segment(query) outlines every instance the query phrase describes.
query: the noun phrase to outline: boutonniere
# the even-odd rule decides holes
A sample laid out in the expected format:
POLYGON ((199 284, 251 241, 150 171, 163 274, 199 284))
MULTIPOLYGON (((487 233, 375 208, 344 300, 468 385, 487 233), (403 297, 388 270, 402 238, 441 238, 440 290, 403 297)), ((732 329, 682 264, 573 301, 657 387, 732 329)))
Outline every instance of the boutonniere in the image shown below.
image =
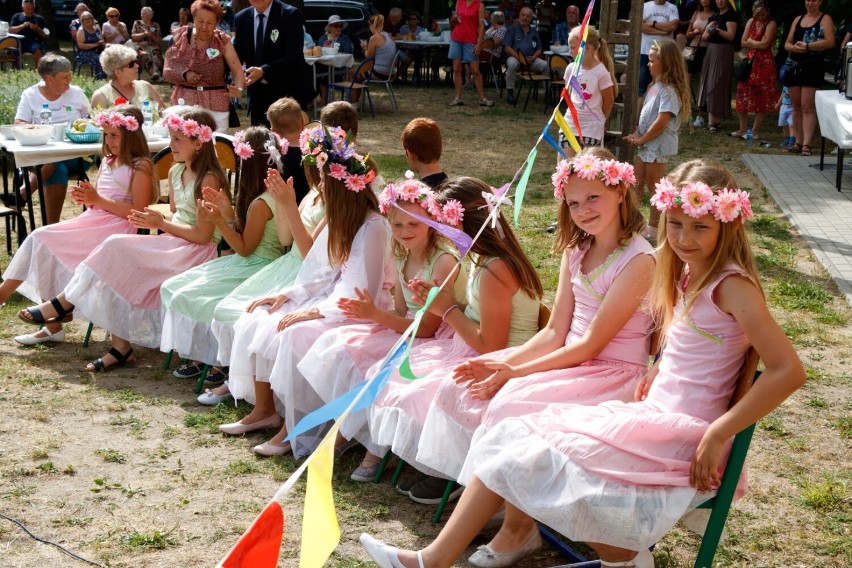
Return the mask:
POLYGON ((72 112, 72 110, 73 110, 71 105, 65 105, 65 112, 72 112))
POLYGON ((276 28, 271 31, 270 37, 272 42, 275 43, 277 40, 279 36, 279 32, 276 28))
POLYGON ((220 53, 220 51, 214 48, 207 48, 206 52, 209 58, 212 59, 216 58, 220 53))

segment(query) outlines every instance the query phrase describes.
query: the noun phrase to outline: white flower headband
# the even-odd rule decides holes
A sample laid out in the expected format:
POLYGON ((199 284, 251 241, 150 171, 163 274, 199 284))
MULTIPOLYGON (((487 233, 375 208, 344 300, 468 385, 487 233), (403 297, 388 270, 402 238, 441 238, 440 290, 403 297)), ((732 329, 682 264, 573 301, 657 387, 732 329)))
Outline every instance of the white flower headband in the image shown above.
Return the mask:
POLYGON ((381 213, 385 214, 392 209, 395 202, 404 201, 417 204, 426 211, 432 214, 438 206, 434 202, 434 193, 430 187, 419 181, 415 180, 413 172, 407 170, 405 181, 399 184, 388 183, 379 196, 379 208, 381 213))
POLYGON ((731 222, 739 218, 745 221, 753 218, 753 214, 749 194, 743 190, 724 188, 715 193, 708 185, 702 182, 693 182, 684 184, 679 192, 669 180, 664 178, 656 184, 656 190, 650 201, 660 212, 665 212, 675 207, 680 207, 685 214, 694 218, 699 218, 709 213, 713 214, 714 218, 721 222, 731 222))
POLYGON ((209 126, 201 125, 196 121, 191 119, 186 119, 174 114, 170 114, 163 119, 162 123, 170 130, 175 132, 179 132, 190 138, 196 138, 203 143, 211 142, 213 138, 213 131, 209 126))
POLYGON ((564 191, 563 186, 565 182, 572 174, 577 175, 580 179, 589 180, 598 179, 608 186, 616 186, 622 183, 635 186, 636 180, 633 166, 625 162, 620 162, 616 160, 605 160, 590 154, 583 154, 571 160, 560 160, 552 177, 555 197, 560 200, 564 198, 564 191))
POLYGON ((139 130, 139 122, 135 117, 112 111, 106 111, 96 115, 94 121, 97 126, 101 128, 107 125, 114 127, 120 127, 132 132, 139 130))

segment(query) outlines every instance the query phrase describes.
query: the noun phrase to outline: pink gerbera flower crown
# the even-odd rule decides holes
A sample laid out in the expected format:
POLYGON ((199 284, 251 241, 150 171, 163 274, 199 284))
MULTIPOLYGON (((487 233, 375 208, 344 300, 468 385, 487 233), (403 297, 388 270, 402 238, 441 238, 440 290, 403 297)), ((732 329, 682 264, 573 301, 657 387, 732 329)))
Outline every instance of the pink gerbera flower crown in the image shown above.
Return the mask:
POLYGON ((299 140, 302 157, 302 163, 315 166, 333 178, 344 182, 347 189, 356 192, 362 191, 376 178, 376 172, 367 164, 367 157, 357 153, 351 140, 352 136, 339 127, 329 129, 323 126, 318 126, 313 128, 303 130, 299 140))
MULTIPOLYGON (((267 161, 270 166, 277 166, 280 170, 282 161, 282 155, 286 155, 290 147, 289 142, 286 138, 278 139, 273 132, 269 132, 269 138, 264 142, 263 151, 269 156, 267 161)), ((236 155, 242 160, 248 160, 254 155, 255 151, 249 143, 244 140, 245 131, 241 130, 234 133, 232 144, 236 155)))
POLYGON ((101 128, 107 125, 114 127, 120 127, 132 132, 139 130, 139 122, 135 117, 126 115, 113 111, 106 111, 100 113, 95 116, 94 121, 97 126, 101 128))
POLYGON ((434 193, 430 187, 423 183, 414 179, 414 174, 410 171, 406 171, 406 178, 403 182, 396 184, 390 183, 386 185, 379 197, 379 208, 381 213, 385 214, 392 209, 395 202, 404 201, 417 204, 426 211, 431 214, 441 207, 434 202, 434 193))
POLYGON ((196 138, 203 143, 207 143, 213 141, 213 130, 208 126, 199 124, 197 121, 190 119, 184 119, 183 117, 173 114, 169 114, 162 120, 162 124, 172 131, 181 133, 190 138, 196 138))
POLYGON ((552 177, 555 197, 560 200, 564 198, 564 191, 563 186, 566 180, 572 175, 577 175, 580 179, 589 180, 598 179, 608 186, 616 186, 622 183, 635 186, 636 180, 633 165, 615 160, 605 160, 590 154, 583 154, 571 160, 560 160, 552 177))
POLYGON ((656 184, 656 191, 650 200, 651 204, 661 212, 665 212, 675 207, 680 207, 685 214, 694 218, 699 218, 709 213, 713 214, 714 218, 721 222, 731 222, 737 219, 748 220, 753 219, 753 214, 749 194, 743 190, 725 188, 715 192, 706 184, 699 181, 684 184, 679 191, 668 179, 664 178, 656 184))

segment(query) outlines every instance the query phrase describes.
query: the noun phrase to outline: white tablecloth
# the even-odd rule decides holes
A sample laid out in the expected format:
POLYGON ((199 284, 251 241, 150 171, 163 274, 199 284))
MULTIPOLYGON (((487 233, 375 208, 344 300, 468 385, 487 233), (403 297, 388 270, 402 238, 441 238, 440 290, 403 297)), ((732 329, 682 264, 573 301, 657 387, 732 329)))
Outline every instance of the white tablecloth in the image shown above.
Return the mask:
MULTIPOLYGON (((23 146, 15 140, 0 139, 0 145, 15 157, 15 166, 20 168, 41 165, 76 158, 100 154, 102 150, 102 142, 95 143, 77 144, 65 141, 61 142, 52 141, 45 145, 37 146, 23 146)), ((169 146, 169 138, 156 136, 148 139, 149 150, 153 153, 169 146)))
POLYGON ((343 67, 351 67, 354 63, 354 55, 343 53, 336 55, 310 56, 305 56, 305 61, 309 64, 313 66, 317 63, 338 68, 343 67))
POLYGON ((822 136, 831 140, 844 149, 852 149, 852 100, 846 99, 844 95, 833 89, 816 91, 816 110, 822 136))

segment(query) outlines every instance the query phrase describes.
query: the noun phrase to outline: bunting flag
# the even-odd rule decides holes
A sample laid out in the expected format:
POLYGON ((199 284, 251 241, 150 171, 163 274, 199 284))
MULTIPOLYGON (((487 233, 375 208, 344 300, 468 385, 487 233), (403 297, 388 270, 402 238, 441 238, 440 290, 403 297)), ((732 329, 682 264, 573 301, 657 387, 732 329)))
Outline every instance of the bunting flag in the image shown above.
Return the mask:
POLYGON ((281 506, 274 498, 267 505, 245 533, 240 538, 228 554, 219 564, 219 568, 277 568, 284 527, 284 515, 281 506))
POLYGON ((308 469, 308 476, 302 523, 302 538, 299 568, 322 568, 340 541, 340 530, 335 510, 331 485, 333 469, 335 444, 339 427, 338 421, 313 453, 308 469))
MULTIPOLYGON (((414 320, 411 326, 412 331, 409 337, 408 344, 403 358, 399 366, 399 372, 402 377, 412 381, 417 379, 410 366, 410 354, 416 337, 416 333, 423 317, 431 304, 444 285, 456 270, 450 272, 444 283, 440 286, 431 288, 426 300, 423 305, 415 314, 414 320)), ((459 264, 463 260, 464 256, 460 256, 459 264)))
POLYGON ((563 134, 568 140, 573 150, 577 153, 581 152, 581 148, 578 141, 571 130, 558 108, 554 109, 553 117, 563 134))
POLYGON ((514 222, 517 226, 520 211, 525 194, 526 188, 537 154, 537 145, 534 146, 527 159, 526 169, 524 171, 518 183, 515 194, 514 217, 514 222))
MULTIPOLYGON (((548 130, 545 130, 542 135, 542 139, 546 142, 552 147, 561 155, 563 159, 567 159, 567 156, 562 149, 557 141, 549 134, 548 130)), ((517 214, 514 221, 517 226, 517 214)), ((519 214, 520 209, 516 210, 519 214)))
POLYGON ((403 209, 394 201, 393 206, 411 216, 431 227, 452 241, 460 253, 460 258, 465 258, 472 245, 473 239, 463 231, 436 221, 421 215, 403 209))

